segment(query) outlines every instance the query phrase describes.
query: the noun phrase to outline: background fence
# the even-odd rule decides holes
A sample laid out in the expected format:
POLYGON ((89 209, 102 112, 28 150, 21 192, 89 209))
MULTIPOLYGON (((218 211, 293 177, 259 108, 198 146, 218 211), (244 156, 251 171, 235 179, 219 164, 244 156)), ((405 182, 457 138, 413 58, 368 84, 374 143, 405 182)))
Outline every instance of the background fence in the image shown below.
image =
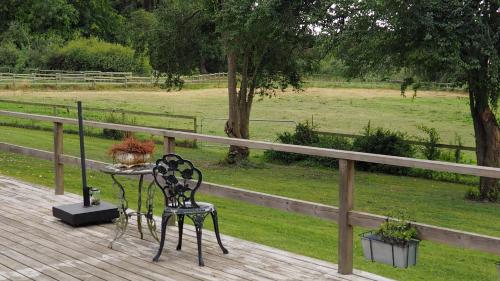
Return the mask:
MULTIPOLYGON (((157 112, 152 112, 136 111, 111 108, 83 107, 86 111, 86 117, 90 120, 121 124, 136 125, 142 125, 162 129, 169 129, 187 132, 197 132, 198 124, 198 118, 194 116, 157 112)), ((77 110, 76 106, 70 105, 20 101, 0 99, 0 109, 29 113, 34 113, 62 117, 76 118, 77 114, 77 110)), ((0 125, 5 126, 17 127, 49 131, 53 129, 49 124, 42 122, 15 119, 6 117, 0 118, 0 125)), ((110 130, 105 131, 88 127, 85 132, 89 135, 102 136, 109 138, 119 139, 123 137, 123 133, 110 130)), ((66 126, 66 133, 77 133, 77 126, 66 126)), ((195 140, 187 146, 196 146, 195 140)))
MULTIPOLYGON (((82 85, 94 87, 98 85, 120 85, 126 87, 136 85, 149 85, 151 86, 165 83, 165 77, 145 76, 134 76, 132 72, 122 72, 76 71, 42 70, 37 71, 29 73, 12 73, 6 72, 0 73, 0 85, 8 85, 14 88, 21 86, 48 85, 54 86, 71 85, 82 85)), ((213 73, 209 74, 194 75, 182 77, 185 83, 191 84, 202 83, 221 83, 226 81, 227 73, 213 73)))
MULTIPOLYGON (((126 87, 130 86, 145 85, 151 86, 165 83, 165 77, 145 76, 137 76, 130 72, 112 72, 90 71, 74 71, 26 69, 25 73, 17 73, 11 72, 9 68, 0 67, 0 85, 9 85, 15 88, 16 86, 51 85, 55 86, 64 85, 84 85, 94 87, 98 85, 120 85, 126 87)), ((386 80, 382 81, 378 80, 348 81, 342 78, 335 77, 330 75, 312 74, 304 77, 304 82, 311 84, 321 84, 345 87, 363 85, 373 87, 381 87, 385 86, 398 87, 404 82, 401 80, 386 80)), ((220 87, 224 86, 227 81, 227 73, 213 73, 209 74, 192 75, 182 77, 185 83, 190 84, 217 83, 220 87)), ((417 82, 422 89, 433 89, 450 91, 463 89, 462 87, 453 83, 425 82, 417 82)))

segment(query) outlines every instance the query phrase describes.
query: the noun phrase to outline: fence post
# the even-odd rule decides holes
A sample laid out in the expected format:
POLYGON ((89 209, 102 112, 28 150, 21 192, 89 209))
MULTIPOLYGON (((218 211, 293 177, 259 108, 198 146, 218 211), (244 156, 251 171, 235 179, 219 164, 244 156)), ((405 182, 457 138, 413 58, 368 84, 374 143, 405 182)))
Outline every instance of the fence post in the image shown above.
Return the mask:
POLYGON ((170 137, 164 136, 164 154, 175 153, 175 139, 174 137, 170 137))
POLYGON ((339 219, 338 223, 339 227, 338 258, 339 259, 338 270, 339 274, 352 274, 353 270, 353 227, 349 222, 349 213, 353 208, 354 178, 354 161, 341 159, 339 161, 339 219))
POLYGON ((54 122, 54 158, 55 180, 55 194, 60 195, 64 194, 64 177, 62 157, 63 151, 63 123, 54 122))
MULTIPOLYGON (((198 131, 197 129, 198 125, 197 123, 197 119, 196 115, 193 119, 194 134, 195 133, 199 132, 198 131)), ((197 139, 193 140, 193 147, 196 147, 197 145, 197 140, 195 140, 197 139)))
MULTIPOLYGON (((164 154, 176 153, 175 152, 175 139, 174 137, 170 137, 164 136, 164 154)), ((171 226, 175 226, 177 222, 177 220, 175 216, 173 220, 169 220, 168 225, 171 226)))

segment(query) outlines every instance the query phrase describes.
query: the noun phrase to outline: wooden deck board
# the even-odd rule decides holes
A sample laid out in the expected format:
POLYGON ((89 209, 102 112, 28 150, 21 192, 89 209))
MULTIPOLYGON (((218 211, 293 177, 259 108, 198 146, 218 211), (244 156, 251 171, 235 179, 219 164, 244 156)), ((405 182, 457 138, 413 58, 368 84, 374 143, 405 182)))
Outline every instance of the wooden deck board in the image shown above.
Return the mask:
POLYGON ((385 281, 390 280, 365 272, 355 271, 353 275, 339 275, 335 264, 295 254, 235 238, 223 235, 222 240, 231 253, 223 255, 217 244, 214 233, 204 229, 203 238, 203 251, 206 267, 198 267, 195 234, 192 226, 186 224, 182 251, 175 251, 177 240, 177 227, 169 227, 167 231, 167 241, 163 255, 157 264, 151 261, 158 245, 145 231, 145 239, 141 240, 137 234, 135 219, 131 219, 129 230, 110 250, 107 246, 114 231, 113 224, 73 228, 55 219, 51 214, 51 206, 76 202, 81 200, 77 195, 69 194, 62 196, 53 196, 53 190, 23 183, 16 180, 0 176, 0 266, 0 280, 139 280, 143 281, 156 280, 292 280, 385 281))

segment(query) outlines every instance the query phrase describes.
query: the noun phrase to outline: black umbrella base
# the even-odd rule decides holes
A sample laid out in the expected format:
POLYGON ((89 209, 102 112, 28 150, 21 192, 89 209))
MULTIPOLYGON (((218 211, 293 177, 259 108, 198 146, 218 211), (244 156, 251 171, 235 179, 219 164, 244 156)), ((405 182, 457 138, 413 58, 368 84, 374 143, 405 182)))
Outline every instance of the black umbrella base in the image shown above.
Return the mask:
POLYGON ((107 223, 111 222, 119 216, 118 208, 111 204, 102 201, 99 205, 95 205, 87 207, 84 207, 82 203, 71 204, 54 207, 52 208, 53 216, 72 226, 80 226, 107 223))

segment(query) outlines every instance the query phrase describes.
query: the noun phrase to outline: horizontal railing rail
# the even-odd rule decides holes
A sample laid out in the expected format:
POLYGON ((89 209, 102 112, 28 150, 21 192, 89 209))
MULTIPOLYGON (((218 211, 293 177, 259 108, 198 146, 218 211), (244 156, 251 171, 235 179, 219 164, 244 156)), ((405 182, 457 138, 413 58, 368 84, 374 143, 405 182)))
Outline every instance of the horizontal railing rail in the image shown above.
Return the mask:
MULTIPOLYGON (((381 164, 413 168, 417 168, 468 175, 487 177, 500 179, 500 168, 477 166, 447 162, 418 159, 394 156, 330 149, 302 146, 269 142, 232 138, 168 130, 137 126, 90 121, 87 120, 83 122, 87 126, 105 129, 111 129, 134 132, 140 132, 160 136, 192 140, 204 141, 245 147, 257 149, 271 150, 332 158, 381 164)), ((0 116, 6 116, 24 119, 76 125, 77 121, 76 119, 24 113, 0 110, 0 116)))
MULTIPOLYGON (((115 124, 92 121, 84 121, 85 126, 146 133, 164 137, 164 153, 170 153, 175 152, 175 142, 176 138, 248 147, 248 148, 272 150, 333 158, 339 159, 339 207, 331 206, 273 195, 232 187, 208 183, 204 183, 201 190, 217 196, 239 200, 262 206, 310 215, 337 222, 339 226, 339 272, 343 274, 351 274, 353 269, 353 226, 376 228, 388 218, 354 210, 353 200, 354 186, 354 163, 358 161, 424 169, 500 179, 500 168, 477 166, 375 154, 291 145, 259 141, 237 139, 193 133, 126 125, 115 124)), ((5 116, 33 120, 50 122, 54 123, 54 151, 50 152, 6 143, 0 143, 0 150, 27 155, 47 160, 54 161, 56 177, 62 177, 62 164, 79 164, 79 158, 62 154, 62 126, 66 124, 77 125, 77 119, 65 118, 0 110, 0 116, 5 116)), ((500 237, 496 237, 430 225, 412 222, 422 239, 446 244, 500 255, 500 237)), ((64 192, 63 181, 56 178, 56 195, 64 192)), ((99 161, 88 160, 89 168, 97 168, 107 164, 99 161)))

